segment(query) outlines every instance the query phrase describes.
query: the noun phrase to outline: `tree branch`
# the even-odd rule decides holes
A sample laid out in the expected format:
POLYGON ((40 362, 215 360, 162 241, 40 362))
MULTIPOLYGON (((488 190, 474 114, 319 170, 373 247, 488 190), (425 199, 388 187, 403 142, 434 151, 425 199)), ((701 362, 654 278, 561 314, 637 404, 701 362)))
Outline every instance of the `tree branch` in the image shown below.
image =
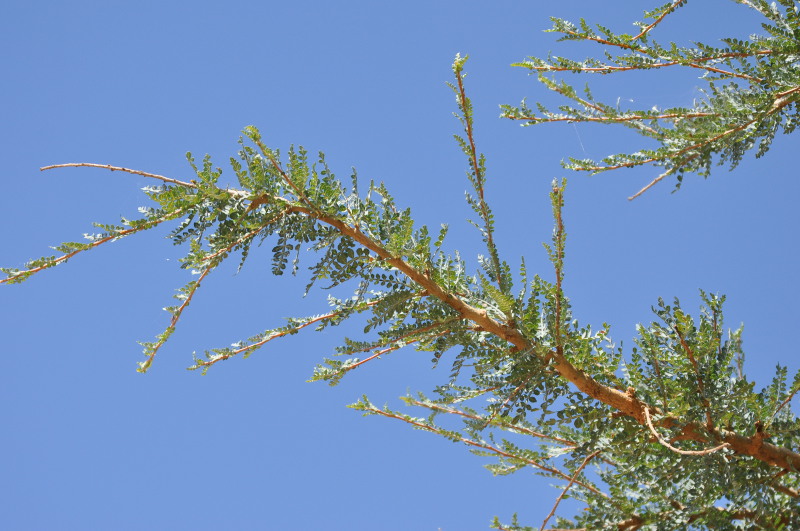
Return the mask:
POLYGON ((662 445, 674 452, 683 455, 695 455, 693 456, 708 455, 724 448, 732 446, 727 442, 713 448, 698 451, 684 450, 679 449, 671 445, 659 435, 652 423, 649 412, 649 408, 645 407, 644 410, 645 418, 648 426, 651 432, 658 441, 662 445))
MULTIPOLYGON (((513 345, 516 351, 530 351, 534 345, 517 328, 507 323, 500 323, 491 318, 485 310, 474 307, 442 287, 426 272, 419 271, 401 258, 394 256, 380 244, 367 236, 357 227, 352 226, 326 213, 293 202, 279 196, 259 195, 254 197, 244 190, 219 190, 237 197, 249 198, 250 202, 268 200, 283 203, 286 211, 302 213, 334 228, 342 235, 348 237, 374 253, 384 262, 399 271, 429 294, 451 308, 465 319, 471 321, 484 330, 513 345)), ((634 419, 640 424, 647 425, 650 410, 659 413, 658 409, 641 402, 633 392, 626 392, 601 384, 584 371, 571 364, 564 355, 552 350, 544 356, 554 370, 583 393, 634 419)), ((800 469, 800 454, 791 450, 779 447, 765 441, 763 436, 746 437, 726 430, 716 429, 712 435, 725 443, 736 453, 753 457, 769 465, 793 472, 800 469)), ((673 417, 665 417, 657 424, 663 428, 670 429, 680 425, 686 438, 700 442, 706 442, 705 427, 691 423, 683 424, 673 417)), ((82 163, 73 166, 87 166, 124 171, 186 186, 195 187, 194 185, 152 174, 106 165, 82 163)), ((783 97, 800 91, 799 87, 786 91, 783 97)))
POLYGON ((370 406, 363 408, 371 413, 380 415, 389 418, 400 420, 423 430, 439 434, 452 440, 456 440, 472 447, 487 450, 497 455, 510 459, 521 461, 530 466, 549 473, 553 475, 577 484, 598 495, 608 498, 608 496, 590 484, 576 480, 557 469, 543 465, 536 461, 509 453, 499 448, 482 442, 478 442, 455 433, 451 432, 446 432, 442 429, 436 426, 420 422, 411 418, 396 414, 392 412, 383 410, 370 405, 370 406))
POLYGON ((665 17, 675 11, 679 7, 687 1, 685 0, 676 0, 673 4, 662 13, 654 22, 643 29, 640 33, 633 37, 634 41, 639 39, 643 37, 654 28, 659 24, 660 24, 665 17))
POLYGON ((196 184, 190 182, 186 182, 164 176, 117 166, 89 163, 64 163, 66 164, 61 164, 45 166, 40 168, 40 171, 44 171, 57 168, 74 167, 91 167, 105 169, 112 171, 119 171, 157 179, 169 183, 189 188, 197 188, 196 184))
POLYGON ((169 221, 179 216, 185 211, 182 207, 156 220, 150 221, 145 223, 140 226, 120 231, 87 244, 82 244, 84 247, 50 260, 39 266, 26 270, 10 273, 8 277, 4 279, 0 279, 0 284, 13 281, 23 276, 29 276, 37 273, 41 271, 58 265, 65 262, 77 254, 93 249, 101 245, 135 233, 152 228, 166 221, 169 221))
POLYGON ((557 508, 560 503, 585 466, 595 457, 601 453, 601 450, 598 450, 587 456, 572 476, 569 482, 557 499, 550 512, 544 520, 539 531, 543 531, 550 518, 554 515, 557 508))

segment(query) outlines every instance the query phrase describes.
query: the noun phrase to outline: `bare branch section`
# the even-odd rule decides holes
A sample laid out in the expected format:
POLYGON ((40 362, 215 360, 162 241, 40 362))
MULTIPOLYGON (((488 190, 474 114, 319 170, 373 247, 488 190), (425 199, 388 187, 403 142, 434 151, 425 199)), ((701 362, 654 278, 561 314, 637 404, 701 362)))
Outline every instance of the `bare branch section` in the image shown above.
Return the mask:
POLYGON ((196 188, 196 184, 175 179, 160 175, 122 167, 105 164, 87 163, 66 163, 41 167, 39 171, 44 171, 57 168, 78 167, 88 167, 104 169, 111 171, 118 171, 156 179, 164 182, 177 185, 188 188, 196 188))

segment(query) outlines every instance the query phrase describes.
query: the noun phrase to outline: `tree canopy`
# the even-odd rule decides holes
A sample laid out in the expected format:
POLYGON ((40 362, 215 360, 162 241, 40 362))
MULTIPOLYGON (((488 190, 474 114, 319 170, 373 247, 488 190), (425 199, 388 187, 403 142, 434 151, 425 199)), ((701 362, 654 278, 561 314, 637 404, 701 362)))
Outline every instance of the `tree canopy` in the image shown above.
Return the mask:
MULTIPOLYGON (((484 155, 480 152, 465 70, 468 58, 456 55, 451 85, 462 130, 455 138, 464 155, 470 189, 466 199, 484 246, 472 271, 465 252, 450 251, 447 225, 431 228, 415 222, 411 209, 394 200, 389 184, 362 181, 354 170, 348 179, 337 178, 322 153, 313 156, 301 146, 280 151, 267 145, 257 127, 245 127, 238 154, 229 161, 239 187, 220 187, 222 172, 207 155, 201 162, 187 156, 196 178, 185 180, 106 164, 78 163, 44 167, 85 166, 136 174, 155 180, 145 191, 151 202, 137 219, 96 225, 98 232, 55 247, 59 254, 30 261, 20 268, 5 268, 2 283, 15 284, 101 245, 172 222, 171 239, 187 249, 180 266, 194 275, 178 292, 165 330, 144 346, 139 372, 148 372, 206 278, 229 259, 244 267, 254 245, 269 245, 273 275, 300 274, 308 262, 307 294, 330 289, 324 313, 290 318, 285 323, 196 356, 189 368, 205 374, 221 361, 248 356, 268 343, 308 328, 321 331, 355 319, 364 333, 343 339, 335 354, 318 365, 312 378, 334 385, 353 370, 409 346, 430 353, 432 364, 449 366, 449 377, 429 394, 413 393, 403 398, 423 416, 376 405, 366 396, 350 407, 367 415, 388 417, 465 445, 475 453, 498 460, 488 468, 497 475, 532 469, 562 486, 542 524, 566 529, 799 528, 800 424, 790 405, 800 389, 800 375, 779 367, 771 384, 759 390, 743 371, 742 329, 726 330, 723 315, 724 296, 702 292, 703 307, 694 314, 675 302, 656 301, 652 321, 641 325, 630 351, 614 343, 607 323, 595 328, 577 321, 564 288, 568 220, 563 209, 569 198, 566 179, 552 181, 553 237, 545 246, 551 271, 529 272, 524 259, 509 259, 499 248, 484 155), (586 509, 575 515, 556 515, 560 501, 567 496, 581 501, 586 509)), ((719 47, 701 43, 688 47, 656 41, 659 26, 687 2, 671 2, 646 13, 636 35, 615 33, 604 26, 554 19, 552 31, 562 39, 599 45, 601 52, 585 60, 556 56, 532 57, 516 65, 531 71, 543 86, 568 100, 555 109, 542 104, 502 105, 503 117, 530 125, 552 122, 615 124, 632 129, 651 146, 597 160, 568 158, 566 168, 596 173, 648 164, 662 172, 631 199, 670 177, 679 188, 686 173, 708 176, 715 164, 737 165, 750 152, 761 158, 778 132, 793 133, 798 118, 800 25, 796 2, 737 1, 763 16, 762 32, 747 40, 725 39, 719 47), (698 70, 705 85, 704 97, 682 107, 631 109, 595 99, 588 87, 579 91, 564 74, 624 75, 662 69, 698 70)), ((497 529, 529 529, 513 518, 510 523, 493 522, 497 529)))

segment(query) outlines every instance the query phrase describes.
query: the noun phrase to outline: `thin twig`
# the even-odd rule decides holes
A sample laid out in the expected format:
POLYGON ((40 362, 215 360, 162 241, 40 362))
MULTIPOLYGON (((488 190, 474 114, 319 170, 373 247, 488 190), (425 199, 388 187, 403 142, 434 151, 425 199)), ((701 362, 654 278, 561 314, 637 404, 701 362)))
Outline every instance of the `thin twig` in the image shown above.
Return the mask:
MULTIPOLYGON (((776 94, 772 105, 764 114, 737 126, 727 130, 705 141, 687 147, 667 158, 675 158, 691 150, 707 146, 729 135, 742 131, 754 123, 766 117, 774 114, 793 102, 790 96, 796 93, 800 92, 800 85, 776 94)), ((650 188, 667 176, 682 168, 685 164, 698 157, 701 153, 699 152, 683 160, 680 164, 661 174, 635 194, 627 199, 631 200, 637 198, 650 188)), ((650 159, 640 163, 619 165, 615 167, 607 167, 606 170, 615 169, 621 167, 639 165, 645 163, 652 162, 658 159, 650 159)), ((591 171, 595 168, 586 168, 587 171, 591 171)))
MULTIPOLYGON (((563 479, 571 480, 571 478, 559 470, 554 468, 543 465, 536 461, 515 455, 509 453, 494 446, 484 443, 477 442, 460 435, 456 435, 451 432, 444 433, 442 429, 432 425, 423 423, 380 409, 373 407, 368 407, 367 410, 373 413, 403 421, 416 427, 428 431, 441 435, 445 435, 452 440, 454 438, 466 445, 487 450, 500 456, 507 458, 521 461, 532 467, 548 472, 563 479)), ((575 480, 574 482, 598 495, 608 498, 606 494, 589 484, 575 480)))
POLYGON ((551 123, 567 121, 568 122, 588 122, 611 123, 621 123, 631 121, 664 120, 672 119, 676 118, 687 119, 709 117, 719 117, 719 113, 709 113, 699 112, 697 113, 679 114, 679 113, 655 115, 650 116, 644 115, 622 116, 582 116, 570 117, 550 118, 531 116, 506 116, 505 118, 512 120, 528 121, 536 123, 551 123))
POLYGON ((682 4, 687 0, 676 0, 673 4, 660 15, 654 22, 643 29, 639 34, 635 36, 632 40, 637 40, 645 35, 654 28, 669 14, 675 11, 682 4))
MULTIPOLYGON (((755 118, 736 127, 727 130, 709 139, 684 148, 676 153, 662 159, 654 158, 638 163, 621 165, 614 167, 610 167, 605 169, 616 169, 620 167, 640 165, 658 160, 674 159, 694 149, 705 147, 725 137, 743 130, 752 124, 759 120, 759 118, 755 118)), ((635 199, 666 177, 673 174, 684 167, 687 163, 699 157, 703 152, 698 152, 686 158, 665 172, 661 174, 632 196, 627 199, 631 200, 635 199)), ((770 111, 764 116, 772 114, 775 111, 770 111)), ((592 170, 588 167, 587 170, 592 170)))
POLYGON ((778 407, 773 414, 771 418, 775 418, 782 408, 786 406, 792 399, 800 390, 800 385, 794 389, 788 395, 782 402, 778 407))
POLYGON ((395 344, 387 346, 387 347, 377 351, 371 356, 343 368, 340 372, 345 373, 358 367, 383 355, 394 351, 427 338, 433 338, 442 337, 453 332, 449 330, 444 331, 424 338, 417 338, 402 342, 395 342, 395 344))
MULTIPOLYGON (((718 58, 701 58, 691 63, 676 60, 662 63, 650 63, 646 67, 640 66, 619 66, 605 65, 597 67, 582 67, 578 68, 567 66, 556 66, 552 65, 538 66, 526 66, 528 69, 540 72, 566 72, 596 74, 608 74, 631 71, 637 71, 647 69, 655 69, 676 66, 684 66, 708 71, 729 77, 744 79, 753 83, 765 83, 763 79, 702 64, 700 62, 713 60, 718 58)), ((750 56, 747 54, 737 54, 746 57, 750 56)))
POLYGON ((554 239, 555 250, 554 265, 556 280, 556 313, 555 317, 556 337, 556 351, 559 357, 563 357, 562 316, 562 308, 561 304, 563 297, 563 280, 564 240, 564 228, 562 212, 564 202, 563 197, 564 189, 563 184, 560 188, 555 184, 553 188, 554 200, 553 206, 556 225, 556 233, 554 239))
POLYGON ((466 95, 463 83, 463 76, 459 70, 456 74, 460 98, 459 102, 464 115, 465 127, 470 148, 470 163, 475 174, 476 185, 476 189, 478 193, 481 213, 484 223, 486 234, 486 242, 496 274, 498 285, 501 291, 504 291, 505 281, 504 276, 500 264, 496 245, 494 241, 493 232, 489 209, 485 199, 485 192, 484 188, 485 176, 481 170, 474 138, 471 109, 468 109, 469 101, 466 95))
MULTIPOLYGON (((575 447, 578 443, 561 438, 548 435, 513 424, 502 422, 498 422, 499 425, 506 429, 540 438, 551 440, 567 446, 575 447)), ((419 407, 424 407, 436 411, 444 413, 457 415, 474 420, 484 420, 479 416, 470 414, 458 409, 444 407, 438 404, 428 403, 422 402, 413 398, 407 402, 419 407)))
MULTIPOLYGON (((560 31, 563 33, 571 36, 601 44, 644 53, 649 49, 641 46, 635 46, 622 43, 615 43, 599 37, 585 36, 573 31, 560 31)), ((761 49, 750 53, 734 52, 725 53, 714 56, 710 56, 694 59, 696 61, 711 61, 730 58, 741 58, 762 55, 767 55, 775 53, 772 49, 761 49)))
POLYGON ((543 531, 550 518, 554 515, 557 508, 560 503, 577 478, 580 473, 591 460, 602 452, 598 450, 587 456, 572 476, 569 482, 560 494, 550 512, 544 520, 539 531, 543 531))
POLYGON ((303 190, 291 179, 286 171, 282 167, 278 161, 276 161, 270 150, 266 146, 260 139, 255 139, 254 141, 261 150, 263 154, 267 157, 275 170, 280 174, 282 179, 290 186, 297 196, 300 199, 311 208, 316 208, 306 196, 303 190))
POLYGON ((254 237, 268 225, 273 223, 285 215, 285 211, 278 214, 278 215, 263 223, 258 227, 233 242, 229 245, 213 253, 202 258, 201 262, 206 262, 216 258, 221 255, 230 251, 235 247, 254 237))
POLYGON ((79 253, 87 251, 105 243, 133 234, 140 231, 149 229, 163 222, 171 220, 178 216, 183 212, 184 208, 180 208, 156 220, 145 223, 141 226, 123 230, 87 244, 86 247, 71 252, 54 259, 38 267, 14 273, 4 279, 0 279, 0 284, 8 282, 24 275, 31 275, 57 265, 66 261, 79 253))
POLYGON ((217 356, 207 361, 197 361, 197 366, 209 367, 220 361, 226 360, 233 356, 237 355, 241 353, 257 349, 272 340, 281 337, 292 334, 306 327, 321 321, 327 320, 339 315, 340 312, 333 312, 328 314, 312 319, 302 324, 286 330, 270 334, 260 341, 235 350, 229 353, 217 356))
POLYGON ((160 180, 164 182, 170 183, 189 188, 197 188, 197 185, 191 182, 186 182, 160 175, 116 166, 91 163, 64 163, 66 164, 61 164, 45 166, 40 168, 40 171, 43 171, 57 168, 74 167, 91 167, 105 169, 112 171, 119 171, 123 172, 160 180))
POLYGON ((681 450, 671 445, 658 434, 653 425, 650 417, 649 408, 645 406, 644 410, 645 418, 648 426, 651 432, 656 438, 658 442, 670 450, 682 455, 707 455, 732 445, 726 442, 716 447, 703 450, 694 451, 690 450, 681 450))
POLYGON ((152 362, 158 351, 165 343, 171 333, 175 328, 184 310, 190 303, 194 295, 204 279, 219 263, 210 263, 203 271, 197 281, 195 281, 182 303, 172 314, 169 325, 155 345, 151 348, 150 353, 145 361, 140 363, 140 372, 145 372, 152 362))
POLYGON ((711 432, 715 430, 708 400, 705 397, 705 388, 703 379, 700 371, 699 366, 693 351, 688 344, 680 330, 676 325, 674 329, 680 341, 681 345, 685 351, 691 363, 697 379, 698 393, 704 406, 707 424, 707 429, 711 432))
POLYGON ((637 198, 643 194, 659 182, 665 178, 671 175, 680 168, 676 166, 658 176, 632 196, 628 197, 628 200, 631 201, 637 198))
MULTIPOLYGON (((198 366, 208 367, 220 361, 226 360, 236 355, 257 349, 272 340, 289 335, 293 334, 302 329, 313 324, 336 317, 342 313, 342 310, 313 318, 303 323, 291 328, 282 331, 274 332, 255 343, 234 350, 229 353, 216 356, 209 360, 196 362, 198 366)), ((362 302, 367 307, 371 307, 382 301, 380 300, 362 302)))
POLYGON ((533 376, 528 376, 520 385, 515 388, 503 402, 486 420, 483 426, 484 429, 490 425, 494 420, 503 408, 505 408, 514 398, 520 390, 526 386, 533 376))

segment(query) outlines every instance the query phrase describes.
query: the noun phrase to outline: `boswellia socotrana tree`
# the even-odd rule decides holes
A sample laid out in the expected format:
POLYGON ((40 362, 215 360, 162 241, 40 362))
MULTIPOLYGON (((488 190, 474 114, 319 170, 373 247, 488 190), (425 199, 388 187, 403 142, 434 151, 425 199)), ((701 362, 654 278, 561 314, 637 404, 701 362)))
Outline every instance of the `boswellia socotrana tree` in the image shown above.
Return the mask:
MULTIPOLYGON (((640 327, 634 348, 625 352, 610 341, 607 325, 597 331, 577 323, 563 288, 567 221, 562 214, 566 180, 553 181, 551 197, 554 225, 552 240, 546 247, 553 271, 531 274, 523 262, 508 263, 497 248, 493 213, 486 198, 487 180, 484 158, 476 146, 472 106, 464 84, 466 57, 455 56, 452 85, 463 132, 456 139, 465 156, 471 192, 466 197, 484 244, 477 271, 469 271, 462 255, 445 252, 446 226, 432 230, 415 222, 410 210, 396 203, 386 184, 336 178, 321 153, 314 161, 303 147, 282 153, 266 145, 256 127, 246 127, 238 155, 229 162, 240 186, 234 188, 217 186, 222 173, 207 156, 200 164, 188 157, 197 178, 185 180, 104 164, 80 163, 44 167, 87 166, 151 177, 155 184, 144 191, 152 202, 140 219, 97 225, 99 232, 55 247, 60 254, 33 260, 18 269, 5 267, 3 283, 17 283, 95 247, 172 221, 171 238, 188 249, 181 264, 196 276, 178 292, 166 330, 145 345, 139 372, 148 371, 206 277, 229 258, 243 265, 253 244, 270 241, 273 274, 298 273, 301 259, 311 261, 307 294, 315 285, 352 287, 347 298, 328 297, 329 309, 321 314, 289 319, 285 324, 196 357, 190 369, 205 373, 221 361, 248 356, 272 340, 310 328, 320 331, 356 317, 364 323, 364 335, 343 339, 334 356, 317 366, 313 379, 335 384, 352 369, 408 346, 431 353, 434 363, 451 365, 450 375, 431 395, 405 396, 405 402, 428 413, 423 418, 375 405, 365 396, 351 407, 366 414, 393 418, 468 446, 473 452, 498 458, 490 470, 499 475, 530 468, 563 486, 540 526, 568 529, 639 529, 718 528, 800 529, 800 424, 791 408, 800 380, 779 367, 772 383, 758 392, 742 370, 741 329, 727 332, 723 323, 723 296, 702 293, 704 305, 694 317, 675 303, 656 302, 656 321, 640 327), (576 515, 555 516, 564 497, 576 498, 586 506, 576 515), (446 419, 460 419, 459 429, 446 419)), ((790 133, 796 128, 800 95, 800 20, 796 1, 734 0, 764 17, 760 32, 746 40, 724 39, 719 46, 697 43, 689 47, 656 41, 657 28, 687 1, 674 1, 646 13, 635 34, 618 34, 602 26, 554 19, 552 30, 564 40, 596 44, 602 52, 581 62, 559 56, 532 57, 516 65, 534 72, 543 86, 568 100, 556 109, 541 105, 502 106, 503 117, 529 125, 550 122, 618 124, 632 129, 654 147, 593 160, 568 159, 567 168, 594 173, 644 165, 660 167, 660 173, 631 199, 663 180, 679 187, 686 172, 708 176, 713 164, 737 165, 749 152, 763 156, 777 132, 790 133), (705 95, 688 107, 628 109, 594 99, 589 89, 576 90, 565 74, 612 74, 686 68, 700 73, 705 95)), ((497 529, 526 529, 513 518, 510 523, 493 522, 497 529)))

